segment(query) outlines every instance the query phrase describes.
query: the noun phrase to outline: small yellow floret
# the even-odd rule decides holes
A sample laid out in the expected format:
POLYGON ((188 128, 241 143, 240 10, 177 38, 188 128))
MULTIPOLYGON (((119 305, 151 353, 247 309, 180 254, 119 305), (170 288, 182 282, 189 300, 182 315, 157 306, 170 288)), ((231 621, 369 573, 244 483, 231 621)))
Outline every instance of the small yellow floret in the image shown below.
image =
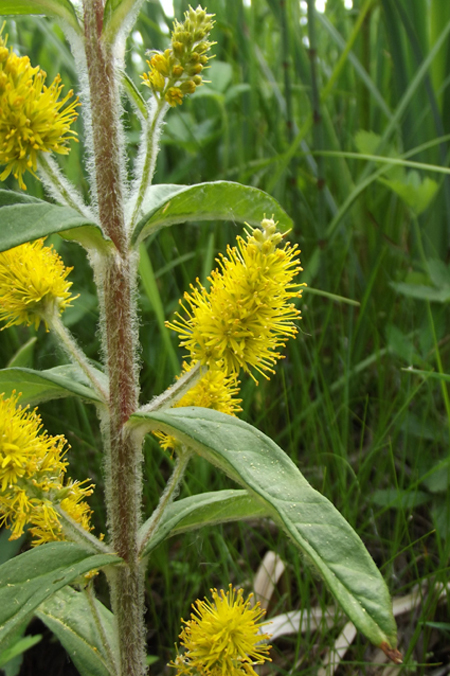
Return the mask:
POLYGON ((66 279, 72 268, 66 268, 61 258, 53 248, 44 246, 44 238, 30 243, 26 243, 7 251, 0 253, 0 320, 8 322, 4 328, 19 324, 34 324, 36 329, 43 318, 55 312, 59 314, 78 296, 71 296, 69 289, 73 284, 66 279))
POLYGON ((62 435, 52 436, 42 430, 42 422, 37 412, 17 405, 18 397, 14 392, 9 399, 0 394, 0 527, 4 525, 11 530, 11 539, 16 539, 21 536, 26 525, 30 525, 34 545, 55 540, 65 539, 59 516, 53 504, 59 502, 64 510, 87 531, 91 530, 90 521, 91 511, 84 498, 92 494, 94 486, 69 480, 64 487, 64 476, 68 463, 64 458, 66 451, 66 440, 62 435))
POLYGON ((179 676, 256 676, 254 666, 269 660, 268 654, 271 646, 264 643, 271 637, 267 634, 262 634, 259 630, 265 623, 259 622, 265 611, 257 604, 252 607, 251 596, 244 602, 242 589, 236 590, 230 585, 227 592, 212 590, 212 599, 197 600, 193 606, 194 611, 180 634, 180 641, 184 648, 183 654, 178 654, 175 660, 169 665, 177 668, 179 676))
MULTIPOLYGON (((236 398, 239 392, 239 382, 234 375, 228 376, 221 370, 218 369, 208 370, 208 371, 179 401, 175 407, 183 407, 194 406, 212 409, 234 416, 242 410, 240 404, 243 400, 236 398)), ((162 447, 166 450, 175 449, 179 442, 172 436, 156 430, 153 434, 158 438, 162 447)), ((183 362, 183 374, 191 370, 192 366, 183 362)))
POLYGON ((213 271, 209 280, 211 284, 209 292, 197 281, 197 287, 191 286, 191 293, 185 293, 184 302, 180 301, 185 314, 177 313, 174 321, 168 322, 167 326, 178 333, 181 346, 187 348, 193 361, 215 368, 220 363, 228 374, 237 374, 241 368, 248 373, 253 368, 267 378, 266 371, 273 372, 273 365, 281 356, 279 349, 284 346, 287 339, 296 335, 297 328, 294 322, 300 317, 300 312, 291 301, 301 296, 303 285, 291 282, 301 269, 298 246, 287 243, 280 247, 283 238, 272 219, 263 219, 261 229, 251 229, 245 240, 238 237, 238 247, 228 248, 226 257, 222 255, 217 260, 220 268, 213 271))
POLYGON ((78 116, 76 109, 79 103, 77 98, 67 105, 66 104, 73 95, 72 90, 63 98, 59 100, 63 87, 60 83, 61 79, 58 74, 49 88, 45 85, 46 73, 38 67, 32 67, 28 57, 20 57, 6 47, 6 42, 0 34, 0 164, 7 165, 0 176, 0 180, 4 181, 11 172, 18 181, 21 188, 26 189, 22 175, 27 171, 35 175, 39 152, 55 152, 61 154, 69 154, 68 141, 76 136, 76 132, 71 130, 70 126, 78 116))

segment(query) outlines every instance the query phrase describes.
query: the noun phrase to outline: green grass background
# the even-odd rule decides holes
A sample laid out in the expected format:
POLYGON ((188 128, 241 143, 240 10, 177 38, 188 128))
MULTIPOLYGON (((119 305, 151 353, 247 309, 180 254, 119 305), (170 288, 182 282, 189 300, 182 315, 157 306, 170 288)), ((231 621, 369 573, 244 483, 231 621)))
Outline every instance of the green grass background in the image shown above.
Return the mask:
MULTIPOLYGON (((400 645, 407 670, 423 675, 448 662, 449 603, 438 604, 439 584, 448 581, 450 544, 449 449, 450 407, 447 382, 438 375, 449 372, 450 230, 450 3, 446 0, 356 0, 350 10, 339 0, 328 0, 324 14, 316 11, 313 2, 262 0, 210 0, 206 9, 216 14, 214 58, 205 85, 182 107, 168 112, 155 181, 185 184, 225 178, 261 188, 276 197, 296 223, 289 239, 300 243, 307 290, 300 304, 303 316, 297 341, 291 341, 274 377, 256 386, 250 378, 242 378, 243 418, 273 438, 290 455, 311 483, 334 503, 361 536, 395 596, 407 594, 418 584, 426 584, 419 609, 399 618, 400 645), (389 158, 394 164, 373 160, 373 156, 389 158), (410 366, 429 375, 411 372, 410 366)), ((152 671, 159 674, 173 654, 173 644, 193 599, 230 582, 250 590, 256 569, 267 549, 278 551, 287 566, 270 606, 269 615, 333 602, 329 594, 292 547, 269 522, 211 528, 163 543, 152 557, 147 580, 149 652, 160 657, 152 671)), ((157 394, 172 382, 182 358, 175 336, 169 336, 160 319, 171 317, 183 292, 196 277, 205 281, 217 255, 242 232, 242 226, 233 222, 175 226, 146 241, 141 267, 142 402, 157 394)), ((68 436, 72 474, 77 478, 93 477, 98 486, 92 500, 97 528, 105 530, 101 480, 101 449, 95 412, 74 399, 40 406, 47 429, 68 436)), ((60 29, 45 18, 8 20, 9 43, 54 77, 59 71, 67 88, 78 89, 72 58, 60 29)), ((53 240, 68 266, 73 264, 73 290, 82 295, 65 317, 89 357, 98 358, 97 303, 87 259, 76 245, 53 240)), ((276 641, 269 673, 315 673, 324 650, 331 645, 342 625, 276 641)), ((165 49, 171 20, 156 1, 146 2, 127 46, 128 75, 139 85, 147 49, 165 49)), ((43 329, 10 328, 1 334, 2 367, 15 358, 22 364, 44 369, 59 362, 57 347, 43 329), (27 350, 20 350, 33 336, 37 339, 27 350)), ((152 438, 145 444, 145 511, 155 505, 173 464, 152 438)), ((205 462, 194 461, 183 486, 184 495, 233 485, 205 462)), ((359 637, 340 667, 340 674, 377 673, 365 637, 359 637)), ((77 122, 81 141, 61 163, 71 179, 87 191, 82 149, 83 129, 77 122)), ((131 168, 139 137, 139 122, 125 100, 125 118, 131 168)), ((40 183, 28 177, 29 194, 43 195, 40 183)), ((188 3, 175 0, 175 15, 181 19, 188 3)), ((17 189, 11 178, 6 186, 17 189)))

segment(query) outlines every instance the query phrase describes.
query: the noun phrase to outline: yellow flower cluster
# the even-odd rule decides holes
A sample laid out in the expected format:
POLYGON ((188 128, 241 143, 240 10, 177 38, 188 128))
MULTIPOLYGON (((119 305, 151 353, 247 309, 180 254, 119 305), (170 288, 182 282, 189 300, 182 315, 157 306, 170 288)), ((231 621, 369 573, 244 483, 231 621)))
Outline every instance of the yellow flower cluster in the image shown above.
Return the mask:
POLYGON ((57 76, 49 87, 45 86, 46 73, 38 67, 32 67, 27 56, 21 57, 6 48, 6 40, 0 34, 0 164, 7 165, 0 176, 2 181, 12 173, 18 181, 21 188, 26 189, 22 174, 28 171, 35 175, 39 152, 55 152, 61 154, 68 154, 69 150, 67 146, 69 139, 76 136, 76 132, 71 130, 70 126, 77 117, 78 97, 63 108, 73 94, 71 90, 63 99, 58 100, 64 85, 60 84, 61 77, 57 76))
POLYGON ((259 622, 265 611, 257 604, 252 607, 251 596, 244 602, 242 589, 236 590, 230 586, 227 592, 212 590, 212 602, 206 598, 195 602, 190 620, 186 622, 179 639, 184 648, 183 654, 179 654, 171 665, 177 669, 180 676, 257 676, 253 666, 270 659, 268 655, 271 646, 265 643, 271 636, 259 632, 264 623, 259 622))
MULTIPOLYGON (((239 382, 234 375, 227 376, 222 370, 209 370, 177 403, 175 407, 181 407, 194 406, 208 408, 232 415, 242 411, 240 404, 242 400, 234 397, 239 393, 239 382)), ((155 431, 154 434, 159 440, 162 447, 166 450, 175 449, 178 443, 175 437, 159 431, 155 431)), ((193 367, 184 362, 183 367, 183 373, 187 372, 193 367)))
POLYGON ((76 298, 68 292, 72 284, 66 279, 72 268, 66 268, 61 258, 53 248, 44 246, 44 238, 31 243, 26 243, 10 250, 0 253, 0 320, 8 322, 4 328, 17 324, 34 324, 37 329, 41 320, 55 312, 59 314, 76 298))
POLYGON ((155 53, 147 63, 150 69, 148 73, 144 73, 142 77, 144 84, 150 88, 158 101, 164 100, 171 106, 181 105, 184 96, 195 92, 196 88, 202 84, 202 72, 209 60, 207 53, 213 44, 207 39, 214 24, 213 15, 207 14, 199 5, 195 11, 191 6, 185 14, 185 20, 182 24, 175 20, 171 38, 171 48, 162 53, 155 53))
POLYGON ((62 509, 87 531, 93 530, 90 524, 91 510, 84 499, 93 493, 93 486, 68 479, 64 486, 64 478, 68 463, 64 458, 66 439, 62 436, 52 436, 42 430, 41 417, 35 412, 17 405, 18 397, 14 392, 9 399, 0 394, 0 526, 4 525, 12 531, 11 539, 16 539, 21 536, 26 525, 31 525, 30 532, 33 537, 32 545, 36 545, 51 541, 65 539, 58 514, 54 508, 54 502, 60 503, 62 509))
POLYGON ((193 362, 224 370, 226 374, 238 374, 241 369, 250 373, 251 367, 263 375, 268 371, 273 373, 273 366, 280 357, 279 349, 284 346, 287 338, 295 336, 298 330, 293 322, 299 318, 300 312, 291 301, 302 296, 301 285, 292 283, 293 278, 301 271, 297 245, 286 244, 280 247, 283 238, 272 219, 264 219, 261 224, 262 229, 252 229, 247 233, 246 240, 238 237, 238 247, 228 248, 226 257, 222 255, 218 260, 220 268, 213 271, 209 280, 211 284, 209 292, 197 281, 198 287, 191 286, 191 292, 184 295, 185 303, 180 302, 186 316, 177 313, 175 321, 166 323, 168 327, 178 332, 181 346, 187 348, 193 362))

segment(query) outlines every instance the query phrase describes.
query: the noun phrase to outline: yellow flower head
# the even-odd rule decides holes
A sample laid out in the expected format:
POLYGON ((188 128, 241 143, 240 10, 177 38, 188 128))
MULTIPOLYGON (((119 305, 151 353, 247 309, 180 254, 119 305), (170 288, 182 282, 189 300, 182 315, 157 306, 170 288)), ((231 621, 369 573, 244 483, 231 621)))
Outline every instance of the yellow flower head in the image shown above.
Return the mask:
POLYGON ((76 132, 71 130, 70 126, 78 116, 76 108, 79 104, 77 98, 63 108, 73 94, 72 90, 62 99, 58 100, 64 85, 60 84, 61 77, 57 76, 49 87, 45 86, 46 73, 39 66, 32 68, 28 56, 20 57, 6 47, 6 40, 0 34, 0 164, 6 165, 0 180, 4 180, 10 173, 14 175, 22 189, 26 189, 23 179, 23 174, 28 171, 35 175, 39 152, 55 152, 61 154, 69 154, 68 141, 76 136, 76 132))
POLYGON ((26 243, 7 251, 0 253, 0 320, 8 322, 4 328, 17 324, 34 324, 37 329, 41 320, 56 312, 60 314, 75 298, 68 291, 73 284, 66 279, 72 268, 66 268, 61 258, 53 248, 44 246, 44 238, 31 243, 26 243))
POLYGON ((167 323, 168 327, 178 332, 181 346, 187 348, 192 360, 213 368, 221 364, 226 372, 237 374, 241 368, 248 373, 251 368, 266 376, 265 371, 273 372, 272 366, 281 356, 278 350, 285 345, 286 339, 296 335, 297 329, 294 322, 301 314, 290 300, 301 297, 303 285, 291 283, 293 279, 301 269, 297 246, 286 243, 281 247, 282 237, 272 219, 264 219, 261 224, 263 229, 252 229, 247 233, 246 240, 238 238, 238 247, 227 248, 227 257, 222 255, 217 261, 220 268, 213 271, 209 280, 211 284, 209 292, 197 281, 197 287, 191 286, 191 292, 184 295, 185 303, 179 301, 186 315, 176 314, 175 321, 167 323))
POLYGON ((185 19, 184 23, 174 22, 171 41, 171 48, 162 53, 156 52, 147 63, 150 71, 142 75, 143 83, 150 88, 158 101, 164 100, 171 106, 181 105, 184 96, 195 92, 196 87, 202 85, 202 78, 200 74, 207 65, 209 58, 207 54, 214 43, 207 40, 215 22, 211 19, 214 15, 208 14, 199 5, 195 11, 189 5, 189 10, 185 14, 185 19))
POLYGON ((14 392, 9 399, 0 394, 0 528, 3 524, 12 531, 11 540, 21 536, 27 523, 32 525, 31 532, 34 538, 33 544, 64 539, 60 518, 53 506, 53 500, 60 503, 62 508, 86 530, 91 530, 89 522, 91 511, 83 499, 92 493, 93 485, 84 486, 78 482, 70 482, 63 487, 63 479, 68 463, 64 458, 66 441, 62 435, 52 436, 43 430, 40 415, 26 407, 17 406, 18 397, 14 392))
POLYGON ((230 585, 227 592, 212 590, 212 603, 209 599, 197 600, 193 606, 194 611, 189 621, 184 622, 185 626, 180 635, 180 641, 184 648, 184 654, 178 654, 171 666, 177 668, 179 676, 256 676, 253 666, 270 659, 268 655, 270 646, 263 642, 269 639, 270 635, 258 633, 263 623, 259 621, 265 612, 257 604, 252 606, 250 597, 244 602, 242 589, 236 590, 230 585))
MULTIPOLYGON (((239 392, 239 382, 234 375, 228 376, 220 369, 207 370, 207 372, 177 403, 174 407, 180 407, 195 406, 213 409, 231 415, 235 415, 243 409, 240 407, 241 399, 236 398, 239 392)), ((160 431, 155 431, 154 434, 159 440, 162 447, 166 450, 175 449, 179 442, 172 436, 160 431)), ((183 362, 183 373, 188 372, 193 366, 183 362)))

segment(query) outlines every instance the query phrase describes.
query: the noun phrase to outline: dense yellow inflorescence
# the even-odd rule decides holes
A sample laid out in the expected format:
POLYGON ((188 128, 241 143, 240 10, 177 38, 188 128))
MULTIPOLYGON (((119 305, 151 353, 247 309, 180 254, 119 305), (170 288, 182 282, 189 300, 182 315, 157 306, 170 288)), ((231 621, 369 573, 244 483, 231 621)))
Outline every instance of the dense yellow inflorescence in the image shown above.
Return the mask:
POLYGON ((0 524, 11 530, 12 534, 10 539, 17 539, 23 534, 25 526, 29 526, 34 545, 52 541, 65 539, 60 517, 53 506, 58 502, 64 511, 87 531, 92 530, 90 519, 92 511, 84 499, 93 493, 93 485, 68 479, 64 481, 68 463, 65 459, 66 441, 62 435, 52 436, 42 430, 42 422, 37 412, 17 405, 18 397, 14 392, 9 399, 0 394, 0 524))
POLYGON ((60 314, 77 297, 71 296, 69 290, 73 284, 66 279, 72 268, 66 268, 61 258, 53 248, 44 246, 44 239, 39 239, 0 253, 0 320, 7 322, 4 328, 19 324, 39 326, 41 320, 54 312, 60 314))
POLYGON ((173 107, 182 103, 184 96, 195 92, 196 88, 202 84, 202 72, 207 65, 209 58, 206 54, 214 43, 207 39, 214 24, 213 15, 207 14, 199 5, 195 11, 191 6, 185 14, 185 20, 182 24, 175 20, 171 38, 171 47, 163 52, 154 53, 148 61, 149 71, 142 75, 143 83, 151 89, 153 94, 158 101, 164 101, 173 107))
POLYGON ((68 103, 73 94, 73 90, 59 100, 63 87, 60 76, 57 76, 49 87, 45 86, 46 74, 39 66, 33 68, 27 56, 20 57, 6 47, 7 35, 4 40, 0 33, 0 164, 6 165, 0 176, 0 180, 4 180, 12 173, 22 189, 26 189, 23 176, 27 170, 35 175, 39 153, 46 152, 54 152, 60 154, 69 154, 68 141, 76 136, 76 132, 69 128, 77 117, 78 98, 68 103))
POLYGON ((270 636, 259 632, 264 623, 259 622, 265 612, 258 604, 252 606, 251 597, 244 601, 242 589, 236 590, 230 586, 227 592, 212 590, 212 601, 206 598, 195 602, 190 620, 184 622, 184 627, 180 635, 180 641, 184 649, 183 654, 178 654, 171 666, 176 668, 179 676, 256 676, 254 666, 269 660, 268 654, 271 646, 266 643, 270 636))
POLYGON ((283 236, 279 233, 273 220, 264 218, 261 229, 252 229, 247 233, 246 240, 238 238, 238 247, 228 247, 227 257, 222 255, 218 260, 219 268, 211 272, 209 292, 197 281, 197 287, 191 286, 191 291, 184 296, 184 302, 180 301, 184 314, 177 313, 175 319, 166 325, 178 333, 181 346, 187 349, 193 362, 199 362, 212 368, 221 368, 228 374, 238 374, 241 369, 250 373, 252 369, 265 376, 267 371, 273 373, 273 366, 281 356, 279 349, 284 346, 287 339, 296 335, 297 328, 294 322, 300 317, 300 312, 291 301, 302 296, 302 285, 291 281, 301 270, 298 247, 287 242, 282 247, 283 236))

